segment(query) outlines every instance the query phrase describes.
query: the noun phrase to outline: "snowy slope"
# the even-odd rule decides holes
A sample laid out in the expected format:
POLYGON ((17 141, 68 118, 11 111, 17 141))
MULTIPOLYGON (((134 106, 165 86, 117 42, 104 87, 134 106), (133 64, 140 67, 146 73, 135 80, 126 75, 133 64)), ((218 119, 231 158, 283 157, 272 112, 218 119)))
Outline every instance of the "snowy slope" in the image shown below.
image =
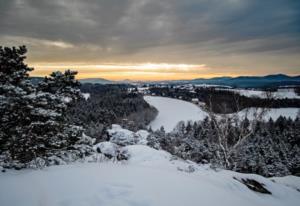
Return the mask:
POLYGON ((164 97, 145 96, 144 98, 149 104, 153 106, 159 111, 158 115, 155 120, 152 121, 149 126, 151 126, 154 130, 158 129, 162 126, 164 126, 166 132, 168 132, 172 131, 177 124, 178 122, 191 120, 193 121, 202 120, 208 115, 202 109, 195 105, 191 103, 184 101, 176 99, 164 97))
POLYGON ((300 194, 295 188, 299 187, 299 177, 293 177, 277 178, 272 180, 256 175, 241 174, 229 171, 215 171, 203 166, 198 166, 194 163, 175 159, 167 152, 155 150, 143 145, 126 146, 132 156, 127 163, 113 163, 109 162, 95 163, 85 163, 70 165, 54 166, 41 170, 8 171, 0 174, 0 206, 7 206, 123 206, 180 206, 184 205, 191 206, 207 205, 218 206, 264 206, 268 205, 277 206, 296 206, 300 201, 300 194), (263 194, 252 191, 232 177, 241 178, 251 178, 263 183, 268 190, 272 192, 272 195, 263 194), (292 186, 285 183, 294 182, 292 186))

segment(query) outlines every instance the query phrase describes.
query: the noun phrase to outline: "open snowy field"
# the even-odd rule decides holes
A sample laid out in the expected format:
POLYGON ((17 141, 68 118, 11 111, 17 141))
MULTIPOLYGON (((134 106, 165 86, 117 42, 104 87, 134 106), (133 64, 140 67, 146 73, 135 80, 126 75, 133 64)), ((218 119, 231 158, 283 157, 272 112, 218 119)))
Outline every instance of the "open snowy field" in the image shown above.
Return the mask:
MULTIPOLYGON (((268 109, 263 117, 263 120, 267 121, 271 118, 274 120, 278 119, 280 116, 293 119, 294 121, 300 113, 300 108, 271 108, 273 109, 268 109)), ((247 109, 245 109, 239 112, 238 113, 238 117, 241 119, 245 119, 246 114, 249 120, 251 120, 255 119, 257 115, 254 115, 261 113, 261 109, 251 108, 247 109)))
POLYGON ((265 91, 255 90, 237 89, 225 88, 227 89, 221 88, 223 89, 218 88, 218 90, 220 90, 231 91, 243 96, 250 97, 265 98, 269 98, 271 97, 277 99, 300 99, 300 96, 296 94, 294 89, 278 89, 278 91, 269 93, 271 94, 270 95, 269 97, 265 91))
POLYGON ((192 103, 176 99, 164 97, 149 96, 145 96, 144 99, 151 105, 155 107, 158 111, 159 112, 157 117, 151 122, 149 126, 151 126, 153 130, 157 130, 158 129, 162 126, 164 126, 165 131, 168 132, 172 131, 179 121, 188 121, 190 120, 195 121, 202 120, 208 115, 202 109, 192 103))
POLYGON ((216 206, 267 206, 297 206, 300 201, 300 194, 298 190, 300 186, 300 177, 289 177, 268 179, 257 175, 243 174, 222 170, 217 172, 205 166, 199 166, 194 163, 173 158, 169 153, 153 149, 143 145, 126 146, 131 156, 128 162, 120 163, 105 162, 91 163, 79 163, 71 165, 54 166, 40 170, 7 171, 6 173, 0 173, 0 206, 7 206, 170 206, 180 206, 184 205, 191 206, 207 205, 216 206), (242 178, 250 178, 263 183, 272 194, 263 194, 252 191, 239 181, 242 178))

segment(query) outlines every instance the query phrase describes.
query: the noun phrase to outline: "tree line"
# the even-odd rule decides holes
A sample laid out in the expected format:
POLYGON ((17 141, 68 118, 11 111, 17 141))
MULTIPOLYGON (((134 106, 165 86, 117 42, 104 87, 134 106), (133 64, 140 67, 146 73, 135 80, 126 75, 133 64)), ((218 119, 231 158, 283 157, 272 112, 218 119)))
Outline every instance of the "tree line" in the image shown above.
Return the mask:
MULTIPOLYGON (((247 97, 236 93, 232 91, 220 90, 213 88, 195 88, 193 92, 187 89, 178 88, 170 87, 157 87, 153 86, 149 88, 150 93, 158 96, 162 96, 174 98, 179 98, 183 100, 190 101, 194 98, 198 98, 199 101, 203 102, 207 105, 211 107, 212 111, 216 113, 224 114, 237 112, 243 109, 251 107, 257 107, 280 108, 284 108, 291 107, 300 108, 300 99, 277 99, 272 97, 270 91, 266 91, 266 98, 252 97, 247 97)), ((298 92, 298 88, 296 88, 295 92, 298 92)))
POLYGON ((245 173, 254 173, 269 177, 271 176, 300 175, 300 121, 299 117, 294 120, 280 116, 277 120, 269 119, 269 121, 257 121, 253 132, 251 132, 250 121, 246 119, 239 123, 227 124, 227 132, 224 138, 224 142, 220 142, 220 135, 214 121, 207 117, 202 121, 191 123, 180 122, 172 133, 165 133, 163 127, 159 130, 150 132, 152 133, 148 138, 148 145, 158 149, 164 149, 172 154, 182 158, 194 161, 198 163, 209 163, 214 168, 223 168, 245 173), (245 138, 239 143, 241 134, 250 134, 245 138), (227 148, 227 153, 224 153, 225 144, 227 148))

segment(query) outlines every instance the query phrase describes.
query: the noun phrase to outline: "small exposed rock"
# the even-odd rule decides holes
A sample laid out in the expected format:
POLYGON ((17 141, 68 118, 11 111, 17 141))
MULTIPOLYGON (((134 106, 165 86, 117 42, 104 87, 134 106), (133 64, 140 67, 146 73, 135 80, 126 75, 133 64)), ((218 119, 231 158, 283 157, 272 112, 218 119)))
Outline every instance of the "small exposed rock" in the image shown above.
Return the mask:
POLYGON ((250 179, 246 178, 248 179, 241 178, 243 179, 239 179, 235 177, 232 178, 242 183, 247 186, 250 190, 261 193, 266 194, 273 194, 268 190, 266 189, 264 184, 257 181, 253 179, 250 179))

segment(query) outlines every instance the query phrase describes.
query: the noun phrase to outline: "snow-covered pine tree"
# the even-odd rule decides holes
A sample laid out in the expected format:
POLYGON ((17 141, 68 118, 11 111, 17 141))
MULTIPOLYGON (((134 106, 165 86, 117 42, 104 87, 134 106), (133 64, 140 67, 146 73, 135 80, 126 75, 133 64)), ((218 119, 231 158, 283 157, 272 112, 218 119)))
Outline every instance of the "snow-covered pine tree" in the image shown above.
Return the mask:
POLYGON ((24 132, 24 127, 30 123, 30 115, 32 108, 29 100, 24 97, 34 92, 36 90, 28 80, 28 73, 34 69, 28 67, 24 62, 26 57, 25 55, 27 51, 25 46, 22 46, 17 48, 0 47, 0 119, 0 159, 11 163, 16 162, 15 166, 18 168, 17 159, 23 158, 24 153, 26 153, 27 141, 26 132, 24 132), (23 152, 23 155, 18 154, 23 152))
POLYGON ((35 94, 30 96, 34 99, 33 106, 33 110, 31 114, 32 120, 28 126, 30 130, 29 134, 31 141, 30 151, 34 159, 41 158, 44 160, 44 164, 57 164, 64 161, 70 161, 78 156, 83 156, 85 152, 78 151, 74 146, 80 139, 83 135, 83 128, 69 124, 65 114, 68 104, 73 101, 79 98, 80 92, 78 88, 79 84, 74 75, 78 73, 68 70, 64 73, 60 72, 53 72, 49 77, 45 77, 44 81, 40 82, 36 90, 35 94), (55 159, 55 162, 51 161, 55 159))
POLYGON ((78 88, 79 82, 74 78, 77 73, 69 70, 64 73, 60 72, 54 72, 37 86, 30 83, 28 76, 28 72, 33 70, 24 64, 26 49, 24 46, 19 48, 0 48, 0 64, 1 68, 0 73, 1 80, 0 89, 0 96, 1 100, 0 109, 1 118, 0 139, 0 164, 5 167, 9 167, 17 169, 30 166, 38 167, 53 164, 58 164, 66 161, 70 161, 83 156, 91 151, 92 140, 83 134, 83 128, 69 124, 65 114, 69 102, 78 99, 80 92, 78 88))

